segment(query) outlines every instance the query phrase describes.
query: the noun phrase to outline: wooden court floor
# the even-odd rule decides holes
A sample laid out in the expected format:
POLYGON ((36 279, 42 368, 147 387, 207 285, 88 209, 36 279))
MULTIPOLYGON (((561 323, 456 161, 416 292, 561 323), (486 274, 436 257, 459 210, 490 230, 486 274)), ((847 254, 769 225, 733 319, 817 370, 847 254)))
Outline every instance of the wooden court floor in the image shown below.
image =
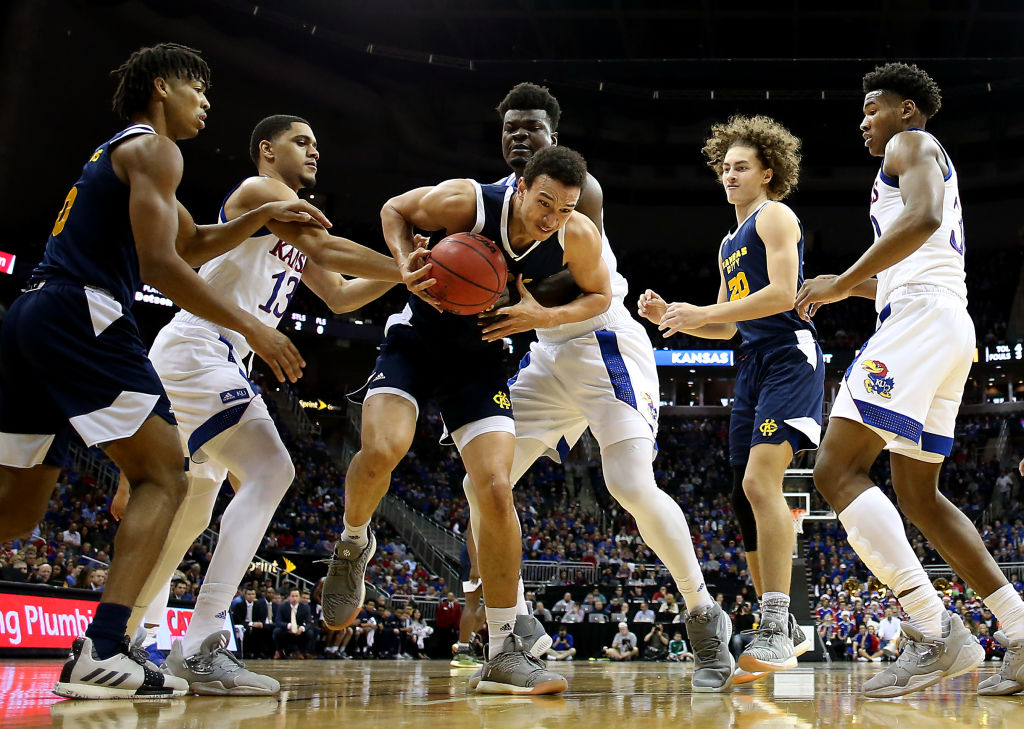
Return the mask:
POLYGON ((856 728, 913 729, 968 727, 1024 729, 1024 694, 1008 697, 978 697, 975 684, 995 670, 990 666, 904 698, 884 701, 864 699, 856 690, 877 666, 858 664, 830 668, 810 663, 725 694, 690 694, 691 665, 648 663, 615 664, 582 662, 554 664, 570 679, 569 693, 559 697, 490 697, 465 692, 470 669, 452 669, 443 661, 251 661, 251 667, 279 678, 283 688, 279 698, 229 698, 195 697, 155 702, 60 700, 49 692, 59 672, 59 663, 52 661, 0 661, 0 728, 57 727, 68 729, 312 729, 323 727, 342 729, 623 729, 631 726, 651 729, 760 727, 764 729, 856 728))

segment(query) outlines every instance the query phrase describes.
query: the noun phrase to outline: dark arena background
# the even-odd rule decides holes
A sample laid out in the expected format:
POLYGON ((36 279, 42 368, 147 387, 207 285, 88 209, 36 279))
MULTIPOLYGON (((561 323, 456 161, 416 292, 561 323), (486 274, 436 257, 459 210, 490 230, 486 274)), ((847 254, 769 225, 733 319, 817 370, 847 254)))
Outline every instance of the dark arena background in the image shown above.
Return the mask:
MULTIPOLYGON (((379 212, 386 199, 413 188, 463 176, 489 183, 505 176, 497 103, 520 81, 546 85, 562 104, 559 142, 581 152, 604 191, 605 229, 629 287, 628 309, 647 287, 674 301, 713 304, 719 287, 717 246, 736 218, 700 152, 711 125, 737 113, 771 115, 802 139, 800 186, 787 201, 805 226, 805 276, 843 272, 872 243, 868 199, 878 162, 863 148, 861 76, 886 61, 917 63, 942 87, 942 109, 928 125, 956 164, 965 219, 967 286, 978 348, 939 487, 975 525, 1018 593, 1024 576, 1024 500, 1018 468, 1024 449, 1024 11, 1018 1, 912 0, 862 6, 803 3, 481 0, 83 2, 9 0, 0 7, 0 204, 0 317, 13 302, 40 258, 62 201, 96 146, 123 127, 109 109, 115 83, 108 73, 141 46, 172 40, 200 50, 213 71, 207 129, 181 144, 185 172, 177 195, 200 223, 212 223, 227 192, 254 171, 248 157, 249 132, 265 115, 294 113, 310 121, 321 152, 317 187, 302 194, 331 218, 335 232, 386 253, 379 212)), ((570 681, 560 697, 493 697, 466 692, 471 670, 449 666, 458 625, 445 596, 462 599, 459 559, 469 515, 456 449, 438 444, 442 427, 435 407, 421 411, 416 438, 373 522, 379 548, 366 577, 378 593, 375 626, 417 609, 433 632, 424 642, 356 638, 340 650, 317 624, 307 652, 275 659, 272 642, 238 626, 233 646, 251 667, 282 681, 278 698, 197 697, 155 702, 60 700, 50 692, 70 643, 94 613, 117 527, 108 510, 119 473, 99 448, 72 447, 45 519, 33 533, 0 545, 0 716, 3 727, 224 727, 255 719, 281 726, 360 726, 551 727, 594 720, 640 727, 1024 726, 1024 697, 979 697, 975 686, 1001 665, 979 599, 911 525, 907 536, 949 608, 964 618, 988 653, 982 668, 898 701, 870 701, 857 692, 878 665, 856 661, 852 640, 860 624, 877 622, 892 598, 857 557, 809 477, 814 453, 798 454, 785 487, 793 507, 808 510, 794 557, 793 607, 816 644, 796 668, 723 695, 690 693, 691 662, 664 662, 657 650, 626 663, 604 662, 620 615, 642 642, 654 628, 679 632, 676 585, 602 482, 598 444, 587 432, 563 466, 540 460, 516 487, 528 600, 549 610, 548 633, 557 633, 567 600, 584 606, 583 622, 566 623, 575 639, 575 662, 554 664, 570 681), (655 609, 655 624, 633 621, 642 601, 655 609)), ((387 317, 403 306, 408 294, 401 285, 357 312, 337 316, 305 288, 297 291, 281 326, 309 363, 297 385, 278 385, 257 359, 252 371, 296 466, 296 476, 245 578, 272 604, 293 585, 313 593, 342 526, 346 466, 359 447, 360 408, 345 399, 371 373, 387 317)), ((661 389, 656 480, 685 513, 708 587, 735 618, 758 609, 733 508, 726 436, 740 343, 677 335, 667 340, 651 325, 661 389)), ((872 303, 859 298, 824 308, 815 320, 826 364, 825 415, 846 369, 876 324, 872 303)), ((218 516, 232 491, 224 484, 213 522, 180 565, 159 647, 182 635, 217 540, 218 516)), ((159 291, 146 286, 133 307, 147 345, 176 310, 159 291)), ((531 335, 518 335, 505 342, 510 375, 529 346, 531 335)), ((887 457, 881 457, 871 476, 894 499, 887 457)))

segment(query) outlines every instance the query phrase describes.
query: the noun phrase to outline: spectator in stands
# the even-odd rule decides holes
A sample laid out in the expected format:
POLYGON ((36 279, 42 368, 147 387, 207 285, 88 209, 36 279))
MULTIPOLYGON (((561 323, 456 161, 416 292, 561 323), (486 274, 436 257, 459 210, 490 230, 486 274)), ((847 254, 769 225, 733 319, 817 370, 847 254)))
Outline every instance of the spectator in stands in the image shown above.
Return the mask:
POLYGON ((241 637, 243 657, 252 658, 263 658, 269 655, 271 641, 272 623, 268 602, 261 596, 257 598, 255 588, 247 586, 243 591, 243 599, 232 606, 231 611, 232 622, 237 632, 241 637))
POLYGON ((95 569, 91 574, 87 589, 97 592, 101 592, 105 589, 107 574, 107 569, 95 569))
POLYGON ((43 562, 37 566, 27 582, 39 584, 48 584, 52 575, 52 568, 50 564, 46 562, 43 562))
MULTIPOLYGON (((455 599, 454 593, 450 592, 439 603, 435 619, 435 632, 437 643, 446 649, 457 641, 461 617, 461 606, 455 599)), ((450 654, 444 656, 450 659, 450 654)))
POLYGON ((184 602, 194 602, 194 598, 188 593, 188 583, 183 579, 177 579, 172 582, 171 591, 171 599, 184 602))
POLYGON ((680 613, 679 603, 676 601, 675 596, 671 591, 664 594, 664 596, 660 606, 658 612, 676 615, 680 613))
POLYGON ((296 588, 289 590, 287 600, 279 605, 275 613, 273 636, 276 649, 275 658, 291 657, 296 658, 312 657, 312 646, 310 642, 312 623, 309 605, 301 602, 300 591, 296 588))
POLYGON ((665 633, 663 625, 659 623, 654 625, 647 634, 644 639, 645 644, 644 653, 645 660, 661 660, 667 657, 669 640, 665 633))
POLYGON ((548 660, 561 660, 572 661, 576 653, 573 636, 567 632, 567 628, 563 625, 559 630, 558 634, 553 638, 552 644, 547 653, 548 660))
POLYGON ((556 602, 552 609, 553 613, 565 613, 571 611, 575 606, 575 602, 572 598, 571 593, 566 592, 563 597, 563 598, 556 602))
POLYGON ((411 633, 412 639, 416 647, 418 658, 427 658, 425 647, 425 641, 433 634, 434 628, 426 624, 419 609, 414 609, 411 618, 411 633))
POLYGON ((82 545, 82 539, 78 524, 75 522, 71 522, 69 526, 61 535, 63 543, 74 547, 78 547, 82 545))
POLYGON ((352 624, 353 636, 350 643, 353 656, 369 657, 374 649, 376 632, 378 628, 377 612, 375 601, 368 600, 352 624))
POLYGON ((882 646, 883 654, 889 657, 894 658, 898 655, 901 632, 901 625, 902 621, 896 617, 896 608, 891 605, 885 608, 885 617, 879 623, 877 630, 877 634, 882 646))
POLYGON ((858 633, 854 640, 857 656, 857 660, 863 662, 871 661, 876 662, 881 662, 883 655, 881 643, 876 633, 875 625, 866 625, 862 624, 858 633))
POLYGON ((656 618, 654 611, 649 608, 649 604, 645 601, 642 601, 639 608, 634 616, 633 621, 635 623, 651 623, 655 622, 656 618))
POLYGON ((586 618, 586 612, 583 605, 574 604, 572 608, 563 614, 560 623, 582 623, 586 618))
POLYGON ((552 622, 552 613, 544 605, 543 601, 536 601, 533 613, 535 617, 543 622, 552 622))
POLYGON ((618 631, 615 635, 611 647, 604 649, 606 656, 613 660, 619 661, 630 660, 639 654, 638 642, 635 634, 630 631, 627 622, 620 622, 618 625, 618 631))
POLYGON ((733 615, 733 634, 730 640, 730 651, 733 653, 734 657, 738 657, 749 643, 753 640, 753 636, 746 631, 752 631, 755 623, 755 617, 752 612, 752 607, 749 602, 745 602, 738 613, 733 615))
POLYGON ((684 640, 681 632, 676 631, 668 645, 668 654, 667 659, 671 662, 681 662, 689 660, 693 660, 694 656, 688 649, 686 641, 684 640))

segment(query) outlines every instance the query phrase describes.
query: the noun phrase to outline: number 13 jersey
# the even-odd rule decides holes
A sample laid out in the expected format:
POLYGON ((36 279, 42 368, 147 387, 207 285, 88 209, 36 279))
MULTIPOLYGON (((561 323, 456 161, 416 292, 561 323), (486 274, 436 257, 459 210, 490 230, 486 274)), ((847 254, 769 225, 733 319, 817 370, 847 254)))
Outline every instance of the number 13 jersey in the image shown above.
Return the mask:
MULTIPOLYGON (((199 270, 199 276, 216 289, 232 303, 254 316, 265 325, 276 328, 280 322, 301 279, 307 260, 307 255, 277 238, 266 228, 262 228, 234 249, 205 263, 199 270)), ((174 316, 174 321, 205 326, 215 331, 232 345, 236 353, 244 359, 251 351, 244 338, 236 332, 214 324, 182 309, 174 316)), ((224 206, 237 187, 226 196, 219 213, 220 222, 227 222, 224 206)))

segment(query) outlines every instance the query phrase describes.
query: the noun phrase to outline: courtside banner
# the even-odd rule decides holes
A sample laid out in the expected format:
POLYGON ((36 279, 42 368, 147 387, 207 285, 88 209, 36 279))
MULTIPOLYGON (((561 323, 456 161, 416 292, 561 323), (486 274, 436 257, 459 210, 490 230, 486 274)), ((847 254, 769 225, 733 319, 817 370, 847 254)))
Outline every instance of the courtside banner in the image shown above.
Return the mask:
MULTIPOLYGON (((44 654, 67 651, 76 637, 84 633, 95 613, 100 594, 82 591, 18 585, 6 583, 0 586, 0 652, 7 654, 44 654)), ((192 608, 168 606, 164 620, 158 632, 157 645, 160 650, 169 650, 173 641, 184 637, 193 612, 192 608)), ((235 636, 230 623, 230 618, 226 618, 224 627, 230 633, 229 650, 236 650, 235 636)))
POLYGON ((14 269, 16 255, 2 251, 0 251, 0 273, 12 274, 14 269))

